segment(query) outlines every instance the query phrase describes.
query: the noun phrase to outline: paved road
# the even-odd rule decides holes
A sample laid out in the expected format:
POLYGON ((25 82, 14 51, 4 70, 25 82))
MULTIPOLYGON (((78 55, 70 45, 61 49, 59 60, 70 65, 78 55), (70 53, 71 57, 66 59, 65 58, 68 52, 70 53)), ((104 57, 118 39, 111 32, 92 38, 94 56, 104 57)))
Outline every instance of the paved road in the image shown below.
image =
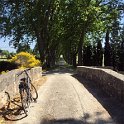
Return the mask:
POLYGON ((39 98, 37 102, 38 103, 32 103, 30 108, 28 117, 27 117, 16 122, 16 124, 115 124, 111 118, 109 114, 105 109, 97 100, 78 80, 71 76, 71 74, 67 73, 55 73, 47 76, 47 80, 45 84, 40 88, 38 92, 39 94, 39 98))

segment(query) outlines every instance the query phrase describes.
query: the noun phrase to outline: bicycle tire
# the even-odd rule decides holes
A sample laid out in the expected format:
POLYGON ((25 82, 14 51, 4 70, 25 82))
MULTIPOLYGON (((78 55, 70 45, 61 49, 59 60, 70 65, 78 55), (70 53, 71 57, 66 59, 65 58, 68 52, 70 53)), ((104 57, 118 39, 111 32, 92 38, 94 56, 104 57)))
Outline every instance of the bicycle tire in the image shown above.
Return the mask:
POLYGON ((22 89, 24 90, 20 92, 21 100, 22 108, 25 114, 27 115, 27 108, 29 107, 30 103, 28 99, 29 99, 28 96, 28 95, 25 89, 22 89))
POLYGON ((38 93, 36 88, 35 87, 32 83, 30 83, 31 85, 31 89, 30 87, 31 93, 31 97, 32 97, 34 101, 36 101, 38 97, 38 93))

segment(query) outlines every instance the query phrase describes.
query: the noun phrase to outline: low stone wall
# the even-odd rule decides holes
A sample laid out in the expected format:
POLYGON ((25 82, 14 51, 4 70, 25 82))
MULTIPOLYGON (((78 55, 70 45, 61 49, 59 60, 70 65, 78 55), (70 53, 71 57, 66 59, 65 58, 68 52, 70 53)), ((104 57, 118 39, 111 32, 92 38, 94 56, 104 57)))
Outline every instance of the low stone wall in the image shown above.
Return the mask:
MULTIPOLYGON (((16 75, 19 74, 21 71, 22 73, 22 70, 16 69, 17 70, 8 71, 10 72, 0 75, 0 107, 1 107, 5 104, 6 98, 5 90, 8 94, 9 92, 10 97, 12 98, 19 93, 19 87, 18 89, 19 84, 19 80, 23 77, 27 77, 26 76, 23 72, 23 74, 19 76, 16 75)), ((42 76, 42 67, 35 67, 28 71, 28 73, 32 81, 32 83, 37 80, 42 76)))
POLYGON ((77 73, 82 76, 82 77, 93 81, 93 83, 96 83, 99 88, 104 89, 102 90, 108 94, 108 95, 113 97, 119 100, 120 100, 120 102, 124 103, 124 75, 118 73, 109 69, 96 68, 83 66, 78 66, 77 69, 77 73))

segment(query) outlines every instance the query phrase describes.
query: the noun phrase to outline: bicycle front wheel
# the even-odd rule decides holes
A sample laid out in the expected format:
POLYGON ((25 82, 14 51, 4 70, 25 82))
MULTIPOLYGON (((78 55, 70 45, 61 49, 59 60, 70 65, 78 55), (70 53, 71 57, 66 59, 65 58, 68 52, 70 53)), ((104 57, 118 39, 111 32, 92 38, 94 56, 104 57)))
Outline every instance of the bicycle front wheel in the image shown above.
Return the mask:
POLYGON ((30 89, 31 95, 34 101, 36 101, 36 100, 38 97, 38 93, 34 85, 31 83, 31 88, 30 89))

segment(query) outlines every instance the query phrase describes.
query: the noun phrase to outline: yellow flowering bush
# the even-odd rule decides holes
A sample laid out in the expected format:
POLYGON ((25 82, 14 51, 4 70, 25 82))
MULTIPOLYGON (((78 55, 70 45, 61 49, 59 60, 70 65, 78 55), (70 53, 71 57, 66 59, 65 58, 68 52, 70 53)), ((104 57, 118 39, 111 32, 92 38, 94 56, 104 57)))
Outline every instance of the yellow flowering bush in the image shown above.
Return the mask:
POLYGON ((29 68, 39 66, 41 65, 40 61, 35 58, 35 56, 27 52, 21 52, 17 54, 13 57, 12 58, 10 61, 10 62, 14 62, 20 65, 21 68, 29 68))

